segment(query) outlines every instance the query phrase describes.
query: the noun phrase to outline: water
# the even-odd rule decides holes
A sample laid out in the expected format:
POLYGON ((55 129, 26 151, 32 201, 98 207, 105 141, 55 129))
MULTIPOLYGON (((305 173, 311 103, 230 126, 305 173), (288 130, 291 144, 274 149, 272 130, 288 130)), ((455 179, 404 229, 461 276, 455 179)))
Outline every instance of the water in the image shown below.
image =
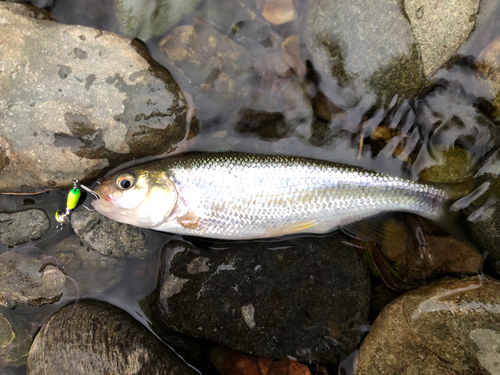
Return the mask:
MULTIPOLYGON (((373 170, 398 176, 417 179, 422 171, 439 162, 438 148, 457 146, 467 150, 481 166, 498 148, 500 135, 492 104, 491 88, 486 80, 478 76, 474 60, 487 45, 500 35, 500 4, 494 1, 483 2, 477 26, 444 69, 438 70, 422 89, 410 95, 399 92, 392 96, 382 95, 365 87, 361 80, 351 83, 333 82, 313 65, 314 58, 307 47, 307 11, 312 5, 305 1, 295 2, 296 20, 285 25, 273 26, 259 18, 258 22, 250 18, 248 8, 231 4, 239 9, 218 20, 210 11, 217 8, 217 1, 205 1, 180 20, 175 29, 144 40, 153 57, 170 71, 185 93, 200 125, 191 124, 190 134, 171 154, 193 151, 235 151, 305 156, 360 166, 373 170), (175 33, 187 35, 195 30, 198 39, 188 46, 191 59, 201 57, 193 50, 210 42, 213 35, 220 35, 221 51, 217 61, 199 61, 194 69, 188 62, 174 59, 176 51, 188 48, 179 43, 175 33), (228 59, 223 58, 226 50, 233 51, 228 59), (168 54, 162 46, 169 46, 168 54)), ((146 311, 138 302, 155 291, 161 247, 172 237, 166 234, 150 234, 154 250, 144 259, 118 259, 123 277, 104 291, 84 296, 104 300, 123 308, 153 332, 157 331, 146 311)), ((72 229, 57 230, 53 212, 64 207, 66 191, 54 191, 32 196, 0 195, 0 212, 12 212, 35 208, 42 209, 51 220, 51 228, 39 239, 10 249, 0 243, 0 258, 16 255, 38 260, 51 254, 51 250, 56 244, 73 235, 72 229)), ((32 3, 46 8, 56 20, 62 23, 84 25, 118 33, 123 32, 114 14, 112 0, 39 0, 32 3)), ((20 306, 15 312, 33 324, 32 332, 37 329, 50 315, 68 302, 82 297, 73 283, 68 281, 62 299, 54 304, 37 307, 20 306)), ((352 364, 342 364, 342 373, 352 373, 352 364)), ((268 248, 275 249, 271 241, 268 248)), ((23 373, 23 366, 16 371, 23 373)))

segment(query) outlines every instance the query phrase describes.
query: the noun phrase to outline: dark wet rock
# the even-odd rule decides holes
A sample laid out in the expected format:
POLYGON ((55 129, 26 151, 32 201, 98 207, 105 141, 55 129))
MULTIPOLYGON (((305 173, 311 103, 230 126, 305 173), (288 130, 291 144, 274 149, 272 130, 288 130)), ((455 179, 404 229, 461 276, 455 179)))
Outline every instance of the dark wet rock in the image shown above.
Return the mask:
POLYGON ((27 359, 29 348, 30 348, 32 335, 28 331, 30 327, 29 323, 24 320, 20 315, 15 314, 12 310, 5 308, 0 308, 0 372, 4 374, 2 366, 20 366, 25 364, 27 359))
POLYGON ((185 136, 187 107, 181 91, 169 73, 151 60, 144 46, 114 34, 87 27, 64 25, 27 16, 23 5, 0 2, 0 34, 4 37, 0 46, 3 63, 0 74, 0 192, 28 192, 60 187, 69 187, 74 179, 90 181, 106 170, 133 158, 166 152, 185 136))
POLYGON ((197 374, 189 367, 142 325, 121 309, 107 303, 98 301, 83 300, 76 303, 70 303, 53 315, 36 336, 29 353, 27 368, 27 374, 119 374, 162 374, 183 375, 197 374))
POLYGON ((158 61, 170 68, 179 81, 192 88, 193 99, 199 112, 201 120, 226 112, 232 108, 231 104, 236 100, 240 100, 248 95, 250 91, 249 82, 250 76, 250 69, 252 65, 249 53, 246 49, 227 36, 219 33, 210 25, 195 17, 193 25, 185 25, 177 27, 166 37, 160 41, 158 52, 154 55, 158 61))
POLYGON ((370 332, 361 345, 358 360, 357 375, 396 374, 489 374, 498 373, 500 364, 499 355, 497 349, 500 342, 500 285, 496 282, 475 277, 461 280, 452 279, 440 281, 409 292, 388 305, 376 319, 370 332))
POLYGON ((145 231, 141 228, 117 222, 106 217, 97 212, 85 211, 73 212, 71 219, 71 223, 73 228, 84 244, 104 255, 109 256, 118 257, 129 256, 138 257, 146 255, 148 251, 146 248, 146 239, 145 231))
POLYGON ((52 265, 48 265, 39 251, 25 249, 3 254, 0 258, 0 304, 10 308, 14 308, 21 304, 36 306, 57 302, 62 296, 66 280, 66 276, 58 269, 52 265))
POLYGON ((322 89, 331 86, 352 87, 358 97, 361 89, 384 97, 388 104, 395 95, 405 97, 412 96, 423 88, 426 84, 416 40, 412 33, 411 26, 402 9, 399 0, 386 0, 374 2, 367 0, 320 0, 311 4, 306 20, 305 41, 312 55, 313 65, 322 78, 322 89))
POLYGON ((140 0, 114 0, 114 4, 115 14, 120 23, 120 29, 127 37, 145 40, 164 33, 178 22, 185 16, 192 12, 201 0, 189 0, 185 1, 165 0, 158 1, 140 0))
POLYGON ((116 258, 105 256, 96 251, 90 249, 81 243, 79 238, 75 235, 72 235, 52 246, 46 252, 47 257, 45 262, 59 267, 65 274, 69 276, 76 285, 69 284, 69 288, 77 297, 86 297, 95 296, 106 291, 121 280, 123 276, 124 270, 123 264, 116 258))
POLYGON ((8 246, 13 246, 21 244, 31 240, 35 240, 40 238, 44 232, 48 230, 50 226, 50 222, 44 211, 36 209, 29 210, 11 213, 0 213, 0 242, 8 246))
POLYGON ((479 6, 480 0, 459 0, 439 2, 432 0, 405 0, 404 5, 405 11, 410 21, 413 33, 419 45, 425 76, 429 78, 448 61, 457 50, 467 39, 469 35, 474 28, 479 6))
POLYGON ((173 241, 166 246, 157 309, 162 322, 168 327, 176 331, 224 345, 247 353, 278 358, 289 356, 308 362, 331 362, 352 351, 361 340, 368 312, 370 283, 367 271, 360 255, 355 248, 346 244, 347 238, 340 235, 322 239, 310 238, 268 243, 258 242, 243 244, 216 244, 209 246, 210 250, 202 251, 187 242, 173 241))

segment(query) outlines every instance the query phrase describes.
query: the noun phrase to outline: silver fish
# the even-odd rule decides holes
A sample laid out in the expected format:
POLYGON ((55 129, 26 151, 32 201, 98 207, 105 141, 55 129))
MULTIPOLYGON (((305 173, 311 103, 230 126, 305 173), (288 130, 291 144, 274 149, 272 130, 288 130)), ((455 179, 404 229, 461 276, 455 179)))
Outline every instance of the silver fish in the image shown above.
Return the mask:
POLYGON ((100 184, 96 190, 101 199, 93 201, 94 208, 105 216, 124 223, 176 234, 224 239, 250 239, 276 237, 294 233, 326 233, 384 212, 410 212, 432 220, 439 220, 444 214, 446 204, 451 198, 446 189, 365 170, 361 168, 308 158, 236 153, 196 154, 165 159, 120 172, 100 184))

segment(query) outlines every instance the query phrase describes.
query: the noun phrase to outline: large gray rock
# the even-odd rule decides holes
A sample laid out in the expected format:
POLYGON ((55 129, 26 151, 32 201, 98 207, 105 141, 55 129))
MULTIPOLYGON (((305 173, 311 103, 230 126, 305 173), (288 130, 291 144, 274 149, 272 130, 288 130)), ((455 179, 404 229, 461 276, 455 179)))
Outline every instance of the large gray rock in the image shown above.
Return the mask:
POLYGON ((44 232, 48 230, 50 226, 50 222, 44 211, 36 209, 31 209, 31 210, 9 213, 0 213, 0 242, 8 246, 13 246, 21 244, 30 240, 35 240, 40 238, 44 232))
POLYGON ((500 286, 497 282, 474 277, 460 280, 455 279, 445 280, 408 292, 387 306, 376 319, 370 332, 360 346, 356 375, 401 374, 481 375, 498 374, 500 370, 500 355, 498 351, 500 343, 500 286))
POLYGON ((449 60, 458 49, 467 39, 469 35, 474 28, 479 6, 480 0, 450 0, 446 1, 426 0, 404 0, 404 7, 407 15, 410 21, 413 33, 420 47, 421 55, 425 75, 428 79, 449 60))
POLYGON ((143 46, 118 35, 86 27, 64 25, 42 19, 23 5, 0 2, 0 54, 2 58, 0 65, 0 192, 25 192, 70 186, 73 179, 90 181, 107 169, 133 158, 166 152, 185 136, 187 107, 182 93, 168 71, 152 62, 143 46))
POLYGON ((66 276, 57 268, 52 265, 47 264, 38 250, 33 250, 25 249, 17 251, 3 254, 0 258, 0 304, 10 308, 14 308, 21 304, 36 306, 57 302, 62 297, 66 280, 66 276))
POLYGON ((412 32, 411 26, 401 9, 401 2, 397 0, 383 0, 374 2, 370 0, 320 0, 311 3, 306 19, 305 42, 312 55, 312 62, 322 79, 321 89, 329 96, 336 86, 352 88, 353 92, 357 97, 361 97, 364 91, 385 97, 388 105, 394 95, 406 97, 414 95, 423 88, 426 83, 415 37, 412 32))
POLYGON ((181 375, 193 375, 197 373, 179 358, 174 353, 143 326, 122 310, 105 302, 85 300, 81 300, 67 305, 51 317, 36 336, 31 347, 28 358, 27 375, 60 374, 129 374, 154 375, 158 374, 181 375))
POLYGON ((365 329, 370 295, 370 280, 360 253, 344 242, 348 239, 341 235, 317 240, 312 238, 275 242, 258 242, 243 244, 231 244, 227 243, 210 245, 210 251, 202 251, 185 241, 172 241, 165 247, 164 264, 156 308, 163 323, 171 329, 195 337, 222 344, 247 353, 277 358, 289 356, 308 362, 331 362, 351 352, 358 344, 365 329))

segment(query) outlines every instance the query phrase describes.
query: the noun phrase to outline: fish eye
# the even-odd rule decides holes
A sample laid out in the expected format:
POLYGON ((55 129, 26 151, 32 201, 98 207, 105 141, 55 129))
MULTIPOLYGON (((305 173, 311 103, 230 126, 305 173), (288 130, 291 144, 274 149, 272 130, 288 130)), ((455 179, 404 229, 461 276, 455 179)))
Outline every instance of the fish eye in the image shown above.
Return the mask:
POLYGON ((135 182, 135 178, 132 174, 128 173, 124 173, 119 175, 116 179, 116 184, 119 188, 124 190, 128 189, 133 186, 135 182))

